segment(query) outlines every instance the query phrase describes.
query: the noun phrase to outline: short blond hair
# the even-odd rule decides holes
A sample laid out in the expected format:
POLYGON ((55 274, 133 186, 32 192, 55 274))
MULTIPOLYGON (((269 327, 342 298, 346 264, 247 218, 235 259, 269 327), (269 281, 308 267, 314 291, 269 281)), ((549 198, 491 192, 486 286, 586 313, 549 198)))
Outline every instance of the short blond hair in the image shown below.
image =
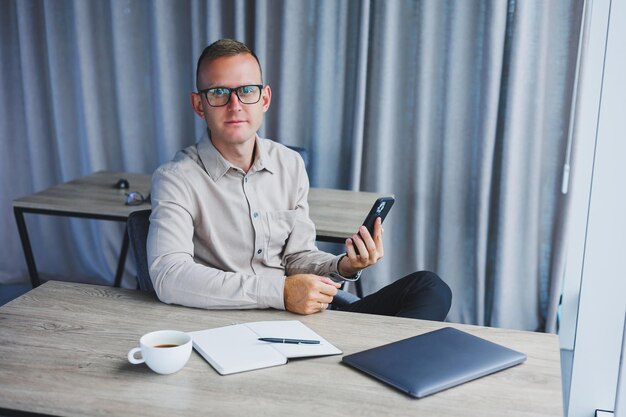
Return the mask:
POLYGON ((262 81, 262 69, 258 58, 254 52, 249 47, 243 43, 232 39, 220 39, 205 48, 198 60, 196 74, 196 88, 200 90, 199 81, 201 65, 221 57, 238 55, 239 54, 248 54, 255 58, 255 59, 259 67, 262 81))

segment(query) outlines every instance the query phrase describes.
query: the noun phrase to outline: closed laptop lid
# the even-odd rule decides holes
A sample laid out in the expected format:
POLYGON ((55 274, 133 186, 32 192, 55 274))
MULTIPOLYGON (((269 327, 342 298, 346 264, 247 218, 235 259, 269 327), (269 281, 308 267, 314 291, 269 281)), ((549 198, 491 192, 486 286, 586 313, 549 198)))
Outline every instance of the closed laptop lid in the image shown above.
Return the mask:
POLYGON ((524 354, 453 328, 447 327, 343 357, 342 361, 412 396, 420 398, 503 369, 516 365, 526 360, 524 354))

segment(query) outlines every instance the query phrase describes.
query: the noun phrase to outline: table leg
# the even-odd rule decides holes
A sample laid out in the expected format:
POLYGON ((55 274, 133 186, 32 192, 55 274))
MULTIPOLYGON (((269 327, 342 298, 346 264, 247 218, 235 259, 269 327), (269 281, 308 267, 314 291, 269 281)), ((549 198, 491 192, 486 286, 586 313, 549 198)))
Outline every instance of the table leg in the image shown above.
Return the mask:
POLYGON ((129 244, 128 230, 128 226, 125 226, 124 235, 117 268, 114 284, 114 287, 120 287, 122 278, 124 272, 124 268, 129 244))
POLYGON ((22 246, 24 253, 30 277, 32 287, 34 288, 40 285, 40 282, 28 234, 24 218, 24 212, 20 209, 14 206, 14 213, 22 246))

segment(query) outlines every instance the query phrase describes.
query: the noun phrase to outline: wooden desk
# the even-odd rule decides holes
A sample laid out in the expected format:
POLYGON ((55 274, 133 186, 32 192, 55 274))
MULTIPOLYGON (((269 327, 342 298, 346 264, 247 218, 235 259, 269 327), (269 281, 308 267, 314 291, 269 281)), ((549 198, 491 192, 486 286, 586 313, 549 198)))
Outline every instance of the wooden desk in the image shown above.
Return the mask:
POLYGON ((436 416, 440 417, 563 416, 558 338, 554 335, 333 311, 304 316, 273 310, 226 311, 207 311, 163 304, 148 294, 127 289, 50 281, 0 308, 0 415, 18 414, 12 410, 67 416, 288 416, 436 416), (160 329, 191 331, 250 321, 298 319, 348 354, 426 332, 448 325, 526 353, 529 359, 523 364, 419 400, 410 397, 340 363, 340 356, 292 360, 286 365, 220 377, 195 351, 184 369, 174 375, 164 376, 155 374, 144 365, 130 365, 126 357, 128 350, 136 346, 141 334, 160 329))
MULTIPOLYGON (((146 174, 104 171, 99 172, 74 180, 13 201, 14 212, 33 288, 38 286, 40 282, 24 218, 24 213, 35 213, 71 217, 77 217, 126 222, 129 215, 134 211, 150 208, 148 203, 137 206, 129 206, 125 205, 127 191, 138 191, 146 197, 149 193, 151 176, 146 174), (119 178, 126 178, 130 184, 129 190, 120 190, 113 187, 119 178)), ((316 226, 318 241, 342 242, 356 232, 375 200, 382 195, 374 193, 312 188, 309 194, 310 216, 316 226)), ((125 230, 114 282, 114 286, 119 287, 122 278, 128 247, 128 235, 125 230)))

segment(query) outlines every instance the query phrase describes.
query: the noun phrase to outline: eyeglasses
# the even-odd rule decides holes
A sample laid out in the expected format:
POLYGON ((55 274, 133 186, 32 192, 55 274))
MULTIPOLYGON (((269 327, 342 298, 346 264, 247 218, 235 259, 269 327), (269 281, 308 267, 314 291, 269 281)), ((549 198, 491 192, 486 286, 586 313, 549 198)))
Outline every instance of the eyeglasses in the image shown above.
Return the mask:
POLYGON ((260 101, 263 85, 245 85, 233 88, 217 87, 202 90, 198 90, 198 94, 204 95, 210 106, 215 107, 225 106, 230 100, 232 94, 234 91, 239 100, 242 104, 255 104, 260 101))
POLYGON ((127 198, 125 204, 125 205, 132 206, 140 205, 144 203, 150 203, 150 193, 145 199, 144 197, 141 193, 137 192, 129 192, 131 193, 126 193, 127 198))

